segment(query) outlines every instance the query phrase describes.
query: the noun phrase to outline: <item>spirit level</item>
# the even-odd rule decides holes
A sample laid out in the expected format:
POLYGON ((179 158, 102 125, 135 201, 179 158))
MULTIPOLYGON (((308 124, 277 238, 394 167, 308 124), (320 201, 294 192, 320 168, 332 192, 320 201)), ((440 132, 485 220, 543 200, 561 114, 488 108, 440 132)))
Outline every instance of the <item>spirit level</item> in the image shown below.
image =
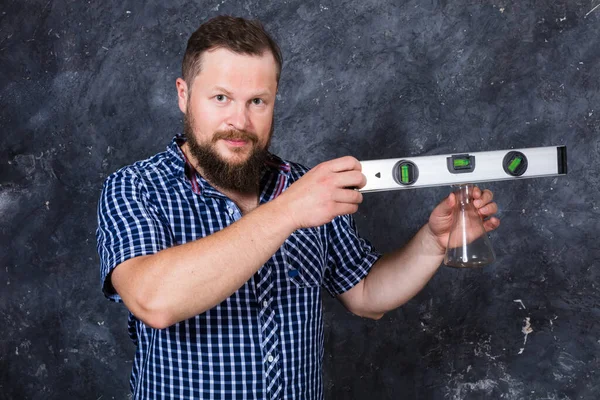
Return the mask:
POLYGON ((359 191, 364 192, 370 192, 473 183, 564 175, 567 173, 567 151, 566 146, 551 146, 532 148, 470 153, 464 153, 362 161, 362 171, 367 179, 367 184, 359 191))

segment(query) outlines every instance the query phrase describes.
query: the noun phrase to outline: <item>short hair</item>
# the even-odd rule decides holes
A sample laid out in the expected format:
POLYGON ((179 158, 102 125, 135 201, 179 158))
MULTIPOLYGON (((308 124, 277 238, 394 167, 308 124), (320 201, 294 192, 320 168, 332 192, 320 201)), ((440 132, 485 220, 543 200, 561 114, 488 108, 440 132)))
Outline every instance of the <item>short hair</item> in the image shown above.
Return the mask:
POLYGON ((182 73, 190 91, 194 79, 201 72, 203 52, 219 48, 225 48, 235 53, 262 56, 266 50, 271 52, 277 64, 277 73, 276 78, 278 83, 283 62, 280 49, 276 42, 265 30, 261 22, 257 20, 250 20, 239 17, 225 16, 217 16, 202 24, 189 38, 182 65, 182 73))

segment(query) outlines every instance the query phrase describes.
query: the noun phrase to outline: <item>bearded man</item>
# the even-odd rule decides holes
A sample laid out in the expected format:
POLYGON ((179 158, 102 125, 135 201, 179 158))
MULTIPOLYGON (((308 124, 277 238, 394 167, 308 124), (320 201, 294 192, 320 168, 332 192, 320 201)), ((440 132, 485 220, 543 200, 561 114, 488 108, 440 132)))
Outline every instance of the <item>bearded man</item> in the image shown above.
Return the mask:
MULTIPOLYGON (((103 292, 110 300, 123 302, 129 311, 129 334, 137 348, 130 381, 133 399, 321 399, 323 395, 322 370, 324 345, 321 292, 323 288, 355 315, 376 319, 412 298, 430 279, 441 264, 452 221, 452 208, 456 201, 452 194, 434 209, 429 220, 410 242, 393 253, 381 255, 358 234, 352 217, 363 198, 358 190, 367 182, 358 160, 349 156, 324 162, 311 169, 281 159, 267 151, 273 131, 274 107, 282 64, 281 51, 259 22, 224 16, 205 22, 189 39, 183 62, 183 77, 176 81, 179 107, 185 115, 184 135, 177 135, 164 152, 121 169, 107 178, 99 201, 97 238, 103 292)), ((481 218, 491 217, 498 209, 489 191, 474 190, 481 218)), ((489 218, 484 222, 488 231, 498 227, 498 218, 489 218)))

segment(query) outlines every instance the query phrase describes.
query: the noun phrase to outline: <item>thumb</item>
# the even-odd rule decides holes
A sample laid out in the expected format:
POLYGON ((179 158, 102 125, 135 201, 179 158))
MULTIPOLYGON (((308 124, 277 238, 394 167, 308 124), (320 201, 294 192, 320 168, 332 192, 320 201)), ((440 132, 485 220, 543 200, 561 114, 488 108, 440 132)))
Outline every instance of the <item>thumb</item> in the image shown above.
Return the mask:
POLYGON ((453 214, 454 208, 456 204, 456 197, 454 193, 450 193, 448 197, 441 202, 436 208, 435 212, 438 216, 443 217, 447 217, 453 214))

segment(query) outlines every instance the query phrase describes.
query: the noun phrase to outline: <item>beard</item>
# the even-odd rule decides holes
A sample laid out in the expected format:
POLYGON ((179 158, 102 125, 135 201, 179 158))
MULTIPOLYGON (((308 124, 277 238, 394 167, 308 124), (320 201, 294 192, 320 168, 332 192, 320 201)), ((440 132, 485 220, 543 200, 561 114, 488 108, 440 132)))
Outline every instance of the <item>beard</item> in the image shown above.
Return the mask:
MULTIPOLYGON (((265 161, 268 156, 268 144, 263 148, 259 146, 257 136, 253 133, 241 130, 216 131, 209 142, 199 142, 194 134, 194 118, 188 110, 184 118, 184 132, 191 154, 196 160, 205 178, 212 184, 218 188, 248 194, 258 193, 259 184, 265 161), (232 140, 245 140, 251 143, 250 154, 246 160, 236 163, 225 160, 217 153, 216 146, 219 139, 232 140)), ((235 152, 242 152, 247 150, 241 148, 231 150, 235 152)))

